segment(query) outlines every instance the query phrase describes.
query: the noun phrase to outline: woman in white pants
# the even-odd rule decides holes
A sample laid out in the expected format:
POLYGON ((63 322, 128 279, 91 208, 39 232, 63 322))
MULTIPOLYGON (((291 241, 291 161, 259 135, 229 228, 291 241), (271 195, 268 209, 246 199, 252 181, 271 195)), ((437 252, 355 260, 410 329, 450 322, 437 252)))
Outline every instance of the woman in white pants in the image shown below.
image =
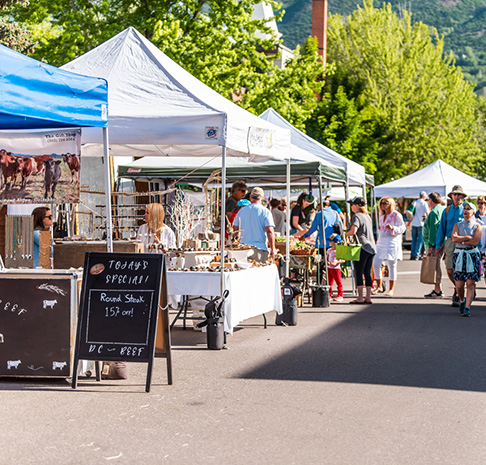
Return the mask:
POLYGON ((376 244, 377 253, 374 258, 373 265, 373 269, 376 282, 376 286, 372 293, 373 294, 384 291, 383 286, 383 279, 381 271, 381 264, 386 260, 389 272, 389 289, 386 295, 392 297, 397 277, 397 260, 402 260, 402 236, 406 229, 406 226, 400 213, 395 210, 395 201, 390 197, 383 197, 379 203, 379 222, 380 230, 378 240, 376 244))

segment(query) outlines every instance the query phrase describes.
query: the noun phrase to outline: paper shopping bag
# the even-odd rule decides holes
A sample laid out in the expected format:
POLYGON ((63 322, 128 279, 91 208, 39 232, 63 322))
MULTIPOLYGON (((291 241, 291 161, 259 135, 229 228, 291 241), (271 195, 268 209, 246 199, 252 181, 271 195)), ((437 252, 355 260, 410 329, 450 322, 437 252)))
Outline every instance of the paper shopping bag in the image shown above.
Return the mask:
POLYGON ((429 256, 425 256, 422 261, 420 280, 420 282, 427 284, 435 284, 437 280, 438 274, 438 268, 440 274, 440 259, 434 255, 429 256))

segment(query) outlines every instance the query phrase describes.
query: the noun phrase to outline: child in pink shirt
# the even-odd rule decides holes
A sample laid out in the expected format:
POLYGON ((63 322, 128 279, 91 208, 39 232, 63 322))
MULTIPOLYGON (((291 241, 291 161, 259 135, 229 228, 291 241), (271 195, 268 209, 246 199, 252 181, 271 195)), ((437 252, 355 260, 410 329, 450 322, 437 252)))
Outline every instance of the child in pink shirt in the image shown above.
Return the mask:
POLYGON ((342 242, 341 237, 337 234, 333 234, 330 238, 329 243, 330 247, 327 251, 328 269, 328 283, 330 287, 330 298, 333 294, 332 287, 335 280, 337 287, 337 296, 333 300, 337 302, 343 302, 343 285, 340 265, 346 261, 344 260, 336 260, 336 244, 342 242))

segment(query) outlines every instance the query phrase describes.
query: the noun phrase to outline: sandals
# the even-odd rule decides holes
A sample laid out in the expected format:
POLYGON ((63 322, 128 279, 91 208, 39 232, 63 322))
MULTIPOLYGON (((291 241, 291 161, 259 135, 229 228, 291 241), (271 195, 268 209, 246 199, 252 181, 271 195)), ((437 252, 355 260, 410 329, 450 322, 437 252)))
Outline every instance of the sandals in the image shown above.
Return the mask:
POLYGON ((385 292, 383 287, 379 287, 381 288, 376 288, 371 291, 371 294, 374 295, 378 294, 379 293, 383 293, 385 292))
POLYGON ((363 299, 363 301, 359 301, 356 299, 357 300, 350 301, 349 304, 357 304, 362 305, 366 303, 363 299))

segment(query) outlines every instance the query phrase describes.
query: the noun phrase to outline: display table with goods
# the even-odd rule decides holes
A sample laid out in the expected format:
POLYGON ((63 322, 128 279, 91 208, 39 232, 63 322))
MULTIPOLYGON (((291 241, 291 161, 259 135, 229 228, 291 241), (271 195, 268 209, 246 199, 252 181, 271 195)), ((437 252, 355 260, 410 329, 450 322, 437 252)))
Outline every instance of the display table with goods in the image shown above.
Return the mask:
MULTIPOLYGON (((273 265, 261 265, 251 261, 244 265, 240 262, 227 261, 227 270, 223 274, 224 289, 230 292, 225 304, 225 310, 224 329, 226 333, 232 334, 235 327, 244 320, 275 310, 279 313, 283 312, 282 307, 279 276, 277 267, 273 265)), ((168 292, 169 296, 219 296, 221 292, 221 269, 214 261, 215 266, 205 267, 201 266, 196 268, 180 270, 170 269, 167 273, 168 292)), ((184 308, 182 307, 177 317, 178 318, 184 308)))

